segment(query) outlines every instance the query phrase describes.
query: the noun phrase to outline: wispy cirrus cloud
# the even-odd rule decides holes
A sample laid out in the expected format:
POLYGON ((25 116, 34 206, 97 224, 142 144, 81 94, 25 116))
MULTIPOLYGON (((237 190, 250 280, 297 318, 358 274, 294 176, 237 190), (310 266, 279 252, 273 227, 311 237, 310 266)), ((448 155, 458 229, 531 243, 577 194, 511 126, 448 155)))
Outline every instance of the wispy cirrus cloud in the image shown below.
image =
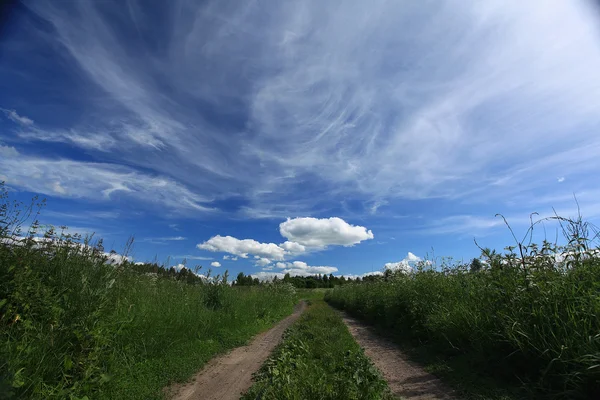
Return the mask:
POLYGON ((155 244, 168 244, 169 242, 178 241, 183 241, 187 240, 187 238, 182 236, 172 236, 168 237, 151 237, 143 238, 138 241, 143 242, 145 242, 155 244))
MULTIPOLYGON (((304 214, 349 196, 366 201, 372 212, 390 199, 459 198, 475 194, 492 197, 520 191, 521 184, 534 181, 541 190, 551 186, 534 180, 541 173, 562 176, 597 171, 598 135, 589 134, 600 128, 600 50, 597 45, 598 21, 585 1, 555 2, 550 8, 544 1, 455 1, 402 3, 351 1, 342 5, 313 0, 272 5, 267 16, 260 3, 250 2, 232 8, 228 2, 212 1, 197 3, 182 0, 161 4, 153 15, 139 2, 130 2, 129 12, 112 19, 108 2, 76 2, 62 5, 34 2, 26 4, 54 29, 38 33, 60 47, 72 64, 102 96, 81 94, 80 101, 111 116, 108 120, 89 113, 68 126, 48 128, 41 117, 25 117, 27 110, 4 110, 5 115, 19 126, 15 130, 23 140, 68 143, 122 164, 170 177, 179 189, 164 194, 182 196, 189 212, 203 211, 202 199, 243 195, 245 203, 238 211, 250 216, 287 217, 296 204, 304 214)), ((116 175, 114 180, 139 202, 153 198, 107 167, 80 161, 74 166, 116 175)), ((61 181, 54 187, 26 183, 18 173, 15 183, 27 189, 40 188, 57 195, 78 197, 82 193, 61 181)), ((37 164, 64 175, 58 162, 42 158, 37 164)), ((166 200, 162 204, 177 208, 177 202, 166 200)), ((112 190, 110 185, 100 185, 100 191, 112 190)), ((151 184, 155 178, 140 177, 151 184)))
POLYGON ((211 199, 200 196, 179 183, 165 177, 148 175, 125 166, 113 164, 84 162, 65 159, 54 159, 24 156, 15 151, 0 159, 0 168, 8 179, 8 183, 29 191, 61 197, 77 198, 95 201, 110 200, 113 195, 128 196, 142 202, 153 202, 170 208, 174 210, 194 210, 198 212, 204 212, 211 211, 210 207, 203 205, 209 203, 211 199))
POLYGON ((34 121, 29 118, 28 117, 19 115, 16 111, 17 110, 12 110, 1 108, 0 107, 0 111, 2 111, 6 116, 6 117, 15 122, 19 124, 24 126, 28 126, 33 125, 34 121))

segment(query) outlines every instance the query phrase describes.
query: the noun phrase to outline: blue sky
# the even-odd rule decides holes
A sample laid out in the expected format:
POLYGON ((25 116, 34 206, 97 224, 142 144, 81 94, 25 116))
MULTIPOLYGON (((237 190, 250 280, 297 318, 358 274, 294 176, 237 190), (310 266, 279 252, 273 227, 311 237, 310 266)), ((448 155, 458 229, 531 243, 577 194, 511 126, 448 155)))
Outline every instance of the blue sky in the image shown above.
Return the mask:
MULTIPOLYGON (((382 269, 385 264, 433 256, 469 259, 479 254, 473 238, 485 246, 500 248, 511 244, 509 232, 495 213, 503 213, 517 232, 525 232, 530 213, 576 215, 575 193, 584 216, 594 222, 600 215, 600 180, 600 26, 597 9, 586 1, 347 1, 343 2, 187 1, 170 1, 34 2, 19 4, 3 27, 0 43, 0 175, 17 199, 27 199, 37 192, 49 200, 41 222, 71 226, 70 230, 104 237, 107 246, 119 251, 129 235, 136 235, 135 260, 158 260, 175 266, 185 257, 218 273, 242 271, 264 277, 283 272, 357 275, 382 269)), ((547 224, 547 234, 553 239, 555 227, 547 224)))

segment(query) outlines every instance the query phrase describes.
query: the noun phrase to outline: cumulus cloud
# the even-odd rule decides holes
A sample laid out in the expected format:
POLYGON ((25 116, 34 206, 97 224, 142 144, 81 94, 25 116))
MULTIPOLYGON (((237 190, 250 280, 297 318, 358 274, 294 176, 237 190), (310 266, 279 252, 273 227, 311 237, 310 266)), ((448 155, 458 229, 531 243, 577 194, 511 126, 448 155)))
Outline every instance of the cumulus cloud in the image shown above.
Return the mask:
POLYGON ((279 245, 282 248, 288 253, 291 254, 301 254, 305 252, 306 251, 306 247, 298 243, 289 241, 287 241, 279 245))
POLYGON ((371 271, 373 272, 368 272, 361 274, 352 274, 342 275, 345 276, 346 278, 350 278, 354 279, 359 278, 363 278, 367 276, 379 276, 383 275, 383 272, 381 271, 371 271))
POLYGON ((400 271, 407 273, 412 272, 414 265, 419 262, 423 261, 422 259, 411 252, 408 252, 407 256, 403 259, 401 261, 395 262, 386 263, 384 266, 385 270, 400 271))
POLYGON ((308 247, 323 248, 332 245, 352 246, 365 240, 374 239, 373 232, 362 226, 358 226, 350 225, 342 219, 337 217, 325 218, 320 219, 309 217, 298 218, 290 219, 280 224, 280 233, 290 241, 308 247))
POLYGON ((227 260, 236 261, 238 260, 238 257, 236 256, 224 255, 223 258, 223 260, 227 260))
POLYGON ((266 266, 271 263, 271 260, 270 260, 266 258, 259 258, 255 263, 256 266, 260 266, 262 267, 266 266))
POLYGON ((210 265, 213 267, 221 267, 221 263, 217 261, 214 261, 213 263, 212 261, 210 265))
POLYGON ((249 254, 260 257, 276 260, 283 260, 285 253, 284 249, 273 243, 261 243, 252 239, 243 239, 241 240, 231 236, 224 236, 216 235, 203 243, 196 245, 200 249, 215 252, 224 252, 244 258, 248 258, 249 254))
POLYGON ((279 262, 275 264, 276 268, 283 269, 282 273, 284 274, 288 273, 292 276, 302 276, 320 274, 330 274, 338 271, 337 267, 327 266, 309 266, 306 262, 300 261, 295 261, 291 262, 279 262))
POLYGON ((247 258, 251 255, 257 260, 254 265, 261 266, 269 265, 272 261, 282 261, 314 249, 323 249, 332 245, 351 246, 365 240, 373 238, 373 233, 364 227, 350 225, 340 218, 335 217, 322 219, 312 218, 300 218, 290 219, 280 224, 280 233, 289 240, 278 245, 274 243, 262 243, 252 239, 238 239, 234 237, 217 235, 204 242, 197 245, 199 249, 215 252, 224 252, 229 254, 223 256, 224 260, 237 260, 237 257, 247 258))
POLYGON ((172 268, 179 272, 180 271, 185 268, 187 267, 184 264, 180 263, 179 264, 173 265, 169 268, 172 268))

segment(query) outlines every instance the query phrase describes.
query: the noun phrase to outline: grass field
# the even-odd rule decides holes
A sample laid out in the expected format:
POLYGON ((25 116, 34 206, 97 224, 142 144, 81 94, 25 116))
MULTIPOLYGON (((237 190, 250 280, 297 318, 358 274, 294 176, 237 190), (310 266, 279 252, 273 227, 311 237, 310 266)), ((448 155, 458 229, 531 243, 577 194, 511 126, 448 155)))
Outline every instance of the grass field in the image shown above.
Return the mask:
POLYGON ((266 329, 291 312, 297 299, 294 287, 287 284, 242 288, 231 287, 219 279, 195 280, 193 284, 136 272, 129 263, 111 264, 100 243, 84 243, 76 237, 50 231, 44 233, 34 224, 31 230, 19 233, 18 224, 25 219, 28 209, 8 203, 5 193, 0 208, 0 329, 0 399, 149 399, 161 397, 161 389, 172 382, 186 379, 217 353, 242 344, 259 331, 266 329))
POLYGON ((277 348, 272 356, 255 376, 256 382, 242 399, 247 400, 262 399, 287 400, 337 399, 341 400, 362 399, 391 399, 385 382, 367 357, 356 343, 337 313, 322 300, 323 292, 313 292, 310 306, 300 319, 285 334, 283 343, 277 348))
POLYGON ((598 236, 583 221, 562 221, 567 245, 557 246, 546 242, 541 246, 519 244, 502 255, 484 248, 482 256, 483 262, 465 266, 458 265, 441 269, 424 263, 412 273, 395 272, 378 282, 348 285, 334 288, 325 296, 329 303, 379 327, 413 350, 413 355, 429 364, 430 370, 446 378, 468 398, 540 398, 585 399, 600 398, 600 257, 593 241, 598 236))

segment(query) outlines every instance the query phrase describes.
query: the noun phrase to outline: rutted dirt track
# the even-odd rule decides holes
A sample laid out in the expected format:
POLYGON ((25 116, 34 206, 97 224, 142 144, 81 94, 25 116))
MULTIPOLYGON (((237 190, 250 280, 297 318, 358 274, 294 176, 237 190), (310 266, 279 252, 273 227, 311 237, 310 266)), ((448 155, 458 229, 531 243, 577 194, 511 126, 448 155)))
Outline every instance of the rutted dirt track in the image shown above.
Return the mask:
POLYGON ((194 378, 191 382, 181 385, 175 385, 167 390, 173 400, 238 400, 243 392, 247 391, 252 384, 252 374, 259 369, 282 338, 283 333, 292 323, 296 321, 306 307, 306 302, 301 302, 295 308, 294 312, 271 329, 256 336, 249 345, 236 348, 228 353, 210 360, 205 366, 194 378))
POLYGON ((393 394, 405 399, 423 400, 427 399, 446 400, 456 399, 451 394, 451 390, 447 388, 434 376, 426 372, 420 367, 409 362, 397 346, 389 340, 376 334, 369 328, 357 320, 343 313, 344 322, 355 339, 375 365, 381 372, 386 380, 393 394))

